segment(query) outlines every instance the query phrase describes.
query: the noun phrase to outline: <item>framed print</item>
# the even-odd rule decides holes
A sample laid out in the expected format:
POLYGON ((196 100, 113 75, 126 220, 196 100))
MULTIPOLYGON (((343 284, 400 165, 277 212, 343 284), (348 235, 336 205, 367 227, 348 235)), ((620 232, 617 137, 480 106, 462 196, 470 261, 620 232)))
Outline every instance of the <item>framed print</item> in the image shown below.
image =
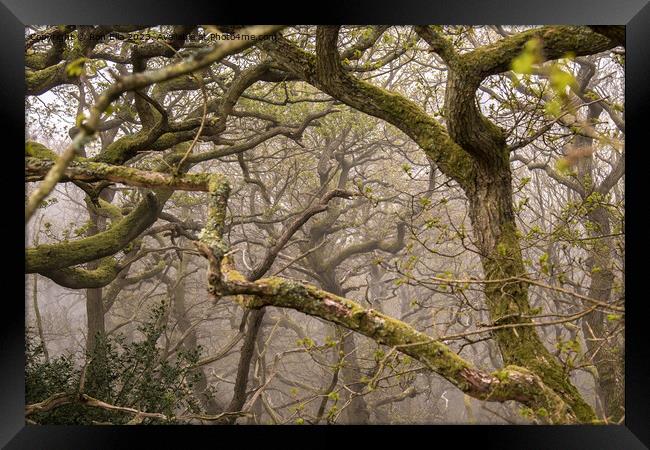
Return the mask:
POLYGON ((316 14, 296 6, 131 2, 46 4, 6 1, 2 7, 4 124, 18 142, 7 145, 5 242, 7 284, 13 288, 2 339, 4 417, 2 443, 8 448, 127 448, 137 433, 153 444, 174 448, 196 433, 212 439, 288 438, 305 445, 322 438, 374 437, 469 438, 496 448, 648 448, 648 352, 643 294, 645 167, 642 113, 647 109, 647 35, 650 7, 642 0, 619 3, 462 1, 449 5, 355 3, 323 6, 316 14), (12 260, 24 256, 24 270, 12 260), (14 147, 25 148, 21 162, 14 147))

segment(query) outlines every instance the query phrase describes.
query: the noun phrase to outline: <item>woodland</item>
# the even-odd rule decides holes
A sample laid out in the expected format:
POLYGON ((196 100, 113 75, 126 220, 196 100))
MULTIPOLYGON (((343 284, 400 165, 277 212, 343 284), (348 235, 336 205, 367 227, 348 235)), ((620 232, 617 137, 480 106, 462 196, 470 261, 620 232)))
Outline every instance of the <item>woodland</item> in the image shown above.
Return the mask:
POLYGON ((622 424, 624 419, 625 241, 624 26, 430 26, 46 25, 25 28, 25 319, 26 323, 25 418, 29 424, 194 424, 198 425, 267 424, 622 424))

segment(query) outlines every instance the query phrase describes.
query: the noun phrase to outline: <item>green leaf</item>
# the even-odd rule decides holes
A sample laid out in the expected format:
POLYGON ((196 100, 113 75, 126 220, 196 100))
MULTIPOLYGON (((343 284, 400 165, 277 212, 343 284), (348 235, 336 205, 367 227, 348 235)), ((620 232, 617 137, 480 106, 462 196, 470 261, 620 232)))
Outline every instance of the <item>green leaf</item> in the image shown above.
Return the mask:
POLYGON ((535 63, 535 59, 533 55, 526 53, 522 53, 517 57, 512 60, 512 71, 523 74, 532 74, 533 64, 535 63))
POLYGON ((82 113, 81 113, 77 115, 75 121, 75 125, 78 127, 80 127, 83 122, 86 118, 86 116, 82 113))
POLYGON ((570 174, 572 170, 570 162, 565 158, 561 158, 556 161, 555 166, 556 170, 562 175, 566 175, 570 174))
POLYGON ((74 60, 67 65, 65 69, 67 75, 71 77, 78 77, 84 73, 84 65, 88 58, 82 57, 74 60))
POLYGON ((554 65, 551 69, 549 78, 551 86, 556 92, 562 94, 566 93, 566 88, 577 84, 575 77, 570 73, 562 70, 558 65, 554 65))
POLYGON ((533 74, 533 66, 542 62, 541 47, 541 41, 535 38, 527 41, 522 52, 511 61, 511 68, 514 72, 522 74, 533 74))
POLYGON ((540 256, 539 261, 539 263, 541 271, 545 274, 548 275, 549 271, 549 266, 548 261, 549 257, 548 253, 544 253, 540 256))
POLYGON ((302 340, 302 346, 303 346, 308 349, 310 349, 314 347, 316 345, 314 340, 308 337, 307 337, 302 340))
POLYGON ((561 115, 562 111, 562 102, 558 99, 557 98, 547 102, 544 106, 545 112, 551 116, 555 117, 559 117, 561 115))

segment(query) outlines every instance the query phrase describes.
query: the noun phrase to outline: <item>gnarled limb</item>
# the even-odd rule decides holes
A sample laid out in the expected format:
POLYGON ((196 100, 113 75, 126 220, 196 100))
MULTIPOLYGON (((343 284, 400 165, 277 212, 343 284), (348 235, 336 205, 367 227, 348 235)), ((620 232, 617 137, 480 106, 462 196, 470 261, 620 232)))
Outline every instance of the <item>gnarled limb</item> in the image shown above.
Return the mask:
POLYGON ((86 269, 75 267, 70 267, 40 273, 45 276, 62 286, 72 289, 83 289, 100 288, 108 285, 115 279, 122 268, 114 258, 106 258, 96 269, 86 269))
POLYGON ((527 42, 534 39, 539 39, 541 43, 541 54, 545 61, 562 57, 571 52, 577 56, 597 53, 611 48, 615 45, 608 39, 583 27, 551 26, 538 28, 510 36, 490 45, 484 46, 458 57, 450 68, 445 97, 447 128, 454 141, 478 158, 504 158, 505 137, 502 131, 481 113, 476 102, 476 92, 482 82, 486 77, 510 70, 511 61, 520 54, 527 42))
POLYGON ((541 39, 541 53, 545 61, 561 58, 570 52, 577 56, 589 55, 608 50, 616 46, 616 42, 583 26, 545 26, 509 36, 492 44, 481 47, 464 55, 463 60, 466 65, 471 65, 481 78, 500 73, 510 70, 511 61, 522 52, 526 43, 532 39, 541 39))
POLYGON ((444 173, 462 184, 471 176, 473 169, 471 158, 463 149, 453 142, 443 127, 417 105, 403 96, 389 91, 357 78, 343 70, 336 47, 339 27, 322 26, 317 29, 317 56, 304 51, 282 37, 273 42, 263 42, 258 45, 271 54, 280 65, 291 74, 298 76, 327 93, 360 111, 387 121, 404 132, 415 141, 440 168, 444 173))
POLYGON ((352 198, 352 194, 346 191, 340 189, 336 189, 326 193, 319 199, 317 203, 308 208, 299 215, 286 229, 275 244, 270 248, 266 252, 263 259, 258 266, 254 268, 249 278, 253 280, 257 280, 267 272, 270 268, 281 249, 286 245, 289 240, 296 232, 303 225, 313 216, 327 210, 329 201, 334 198, 352 198))
POLYGON ((393 347, 425 364, 428 368, 442 376, 467 394, 481 400, 502 402, 512 400, 525 404, 552 423, 576 423, 580 418, 560 396, 542 382, 541 378, 524 367, 510 366, 490 374, 478 369, 455 353, 446 345, 400 321, 375 310, 364 308, 353 301, 319 289, 306 283, 275 277, 249 281, 236 270, 222 237, 229 191, 228 183, 220 176, 212 179, 210 184, 209 218, 196 246, 209 263, 208 275, 209 291, 216 296, 236 296, 237 301, 244 307, 258 309, 268 306, 273 306, 293 309, 337 324, 366 336, 381 344, 393 347))
POLYGON ((41 245, 26 250, 26 273, 32 273, 37 272, 42 273, 57 270, 110 256, 118 252, 156 221, 160 204, 154 193, 148 193, 135 209, 127 216, 105 231, 86 238, 64 243, 41 245))
MULTIPOLYGON (((26 212, 26 223, 30 219, 36 209, 54 188, 65 169, 82 147, 96 131, 100 123, 101 116, 112 102, 125 92, 137 90, 155 83, 161 82, 199 70, 227 56, 249 47, 256 41, 250 40, 232 40, 203 52, 198 52, 186 61, 157 70, 133 74, 122 78, 105 90, 99 97, 97 101, 90 109, 90 118, 83 124, 81 132, 77 134, 47 175, 44 181, 34 193, 30 195, 26 212)), ((130 150, 137 149, 148 144, 158 138, 166 121, 164 114, 160 122, 151 129, 136 135, 123 138, 128 140, 130 150)), ((256 35, 268 35, 281 30, 283 26, 261 26, 244 29, 242 33, 256 35)), ((126 152, 116 150, 118 154, 112 151, 106 155, 113 158, 113 162, 117 161, 122 162, 126 152)))
MULTIPOLYGON (((405 323, 373 310, 364 308, 351 300, 328 293, 308 284, 275 277, 262 279, 256 282, 246 281, 225 259, 218 275, 211 271, 210 276, 212 280, 222 279, 211 288, 223 295, 237 295, 240 302, 248 308, 259 308, 273 306, 293 309, 340 325, 364 335, 381 344, 393 347, 425 364, 428 368, 442 376, 468 395, 481 400, 500 402, 514 400, 524 404, 539 412, 543 409, 549 413, 549 421, 553 423, 572 423, 578 420, 564 401, 541 381, 539 377, 527 369, 515 366, 510 366, 492 373, 482 371, 463 359, 442 343, 423 333, 417 331, 405 323)), ((216 260, 210 246, 203 241, 199 245, 200 250, 210 261, 213 268, 216 260)))
MULTIPOLYGON (((88 161, 75 160, 63 172, 64 176, 60 181, 83 181, 90 182, 104 180, 120 183, 131 186, 151 188, 160 187, 167 187, 175 190, 198 191, 208 191, 208 176, 201 174, 188 174, 174 175, 158 172, 145 171, 134 168, 88 161)), ((36 181, 43 178, 49 171, 55 163, 51 160, 27 157, 25 161, 25 173, 27 181, 36 181)))

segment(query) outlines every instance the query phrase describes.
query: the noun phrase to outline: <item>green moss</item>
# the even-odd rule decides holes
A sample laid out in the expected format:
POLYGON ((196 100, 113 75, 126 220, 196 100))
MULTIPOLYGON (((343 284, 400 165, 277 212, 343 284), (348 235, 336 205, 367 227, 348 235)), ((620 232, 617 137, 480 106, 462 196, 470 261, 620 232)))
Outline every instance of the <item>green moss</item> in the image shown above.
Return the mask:
MULTIPOLYGON (((192 139, 196 133, 193 129, 188 131, 170 132, 164 133, 159 137, 150 145, 150 149, 156 151, 160 151, 172 148, 173 147, 178 144, 181 144, 187 141, 192 139)), ((189 148, 189 143, 187 145, 189 148)))
POLYGON ((48 54, 44 52, 38 52, 28 51, 25 56, 25 66, 26 66, 32 69, 43 69, 47 66, 47 62, 49 58, 48 54))
POLYGON ((121 209, 113 204, 106 201, 100 198, 97 200, 99 201, 100 209, 104 211, 107 215, 111 217, 112 220, 119 220, 123 217, 121 209))
MULTIPOLYGON (((588 416, 588 411, 583 411, 568 391, 557 390, 570 395, 559 395, 553 387, 542 382, 544 371, 539 377, 536 370, 511 365, 489 375, 475 368, 444 344, 414 329, 407 324, 377 311, 365 308, 353 301, 321 290, 310 285, 277 277, 264 278, 254 282, 249 282, 235 270, 229 261, 226 272, 228 280, 239 280, 233 286, 226 283, 224 293, 247 293, 237 297, 244 306, 257 308, 269 305, 294 309, 340 325, 369 337, 378 343, 394 348, 418 360, 466 393, 480 399, 495 401, 517 400, 524 403, 534 411, 549 412, 544 420, 553 423, 573 423, 579 416, 581 421, 588 416)), ((538 342, 531 349, 530 355, 534 355, 538 342)))
POLYGON ((131 135, 124 136, 110 144, 101 154, 94 158, 94 161, 117 165, 123 164, 126 161, 136 155, 137 152, 147 140, 147 132, 139 132, 131 135))
POLYGON ((493 372, 493 375, 501 381, 506 381, 508 378, 508 372, 504 370, 500 370, 493 372))
POLYGON ((37 142, 33 141, 27 141, 25 144, 25 156, 34 157, 41 159, 57 160, 58 156, 56 153, 45 146, 37 142))
POLYGON ((58 81, 64 79, 64 68, 65 62, 40 70, 32 71, 28 69, 25 73, 25 81, 26 79, 27 92, 32 95, 38 95, 48 90, 51 86, 56 85, 58 81))
MULTIPOLYGON (((538 376, 546 386, 558 395, 569 407, 579 421, 588 422, 595 417, 594 411, 584 400, 578 391, 571 383, 557 359, 547 350, 533 327, 523 326, 514 328, 501 329, 493 332, 505 364, 526 368, 538 376)), ((530 323, 531 319, 520 317, 531 315, 531 310, 528 298, 528 288, 525 282, 510 282, 503 283, 490 283, 484 288, 492 322, 500 324, 530 323)), ((507 222, 501 226, 501 233, 489 257, 484 259, 483 264, 487 279, 501 279, 525 273, 515 225, 507 222)), ((502 372, 494 376, 503 376, 502 372)), ((540 403, 540 407, 547 407, 540 403)))
POLYGON ((153 194, 148 194, 134 211, 107 230, 89 237, 65 243, 43 245, 26 249, 26 273, 42 272, 48 272, 69 267, 113 255, 123 248, 151 225, 157 218, 159 203, 153 194))
POLYGON ((76 267, 72 268, 65 268, 41 274, 51 279, 60 285, 72 289, 79 289, 100 288, 106 286, 115 279, 120 269, 115 258, 106 258, 101 262, 100 266, 95 269, 91 270, 76 267))
POLYGON ((429 158, 440 167, 441 171, 464 186, 469 182, 474 171, 474 164, 470 155, 455 143, 446 132, 443 127, 413 102, 399 94, 394 93, 369 83, 349 77, 355 88, 359 93, 359 99, 352 105, 373 115, 380 117, 399 128, 415 141, 425 152, 429 158), (368 106, 375 105, 375 109, 368 106))
MULTIPOLYGON (((163 188, 174 187, 178 189, 201 190, 207 190, 208 182, 213 175, 200 173, 194 174, 170 175, 158 172, 145 171, 138 169, 124 166, 93 162, 78 157, 67 166, 72 173, 70 177, 87 180, 106 179, 134 186, 155 187, 163 188)), ((50 159, 27 157, 26 161, 32 169, 42 171, 53 166, 54 161, 50 159)), ((25 153, 36 154, 47 157, 49 150, 39 144, 31 143, 25 153)), ((109 212, 112 217, 117 217, 120 213, 114 209, 109 212)), ((107 204, 103 204, 104 207, 112 208, 107 204)))
POLYGON ((230 186, 226 179, 220 175, 211 175, 208 182, 209 199, 208 216, 206 225, 199 235, 199 239, 204 242, 215 251, 223 255, 228 251, 228 247, 222 237, 225 225, 228 197, 230 193, 230 186))

